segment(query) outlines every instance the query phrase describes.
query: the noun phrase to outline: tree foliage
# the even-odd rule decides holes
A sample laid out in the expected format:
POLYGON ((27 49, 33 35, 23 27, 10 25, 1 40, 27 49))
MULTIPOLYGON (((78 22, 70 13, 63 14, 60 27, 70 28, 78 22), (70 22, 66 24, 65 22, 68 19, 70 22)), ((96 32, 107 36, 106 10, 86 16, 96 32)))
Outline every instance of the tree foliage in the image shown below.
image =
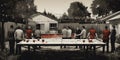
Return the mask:
MULTIPOLYGON (((36 13, 36 6, 34 4, 34 0, 0 0, 0 5, 4 5, 3 4, 5 5, 4 9, 5 8, 4 10, 6 15, 6 19, 8 19, 9 21, 13 20, 11 21, 16 20, 18 21, 23 20, 22 18, 26 18, 35 13, 36 13)), ((2 8, 2 10, 3 10, 3 9, 2 8)))
POLYGON ((82 3, 78 2, 72 2, 68 10, 68 13, 69 17, 74 17, 72 18, 79 17, 85 17, 89 15, 90 17, 90 13, 87 11, 87 7, 85 7, 82 3))
POLYGON ((57 19, 57 17, 53 14, 48 12, 47 13, 45 9, 44 12, 42 14, 52 19, 58 20, 57 19))
POLYGON ((24 18, 27 17, 28 17, 33 14, 36 13, 36 6, 34 5, 34 1, 32 0, 19 0, 21 1, 18 0, 16 3, 15 10, 15 14, 19 14, 17 15, 24 18))
POLYGON ((120 7, 120 0, 94 0, 91 6, 92 11, 94 15, 97 15, 97 13, 99 17, 100 16, 106 15, 110 13, 110 11, 115 12, 119 11, 120 10, 119 5, 120 7))
POLYGON ((60 19, 68 19, 69 18, 67 14, 65 12, 60 19))

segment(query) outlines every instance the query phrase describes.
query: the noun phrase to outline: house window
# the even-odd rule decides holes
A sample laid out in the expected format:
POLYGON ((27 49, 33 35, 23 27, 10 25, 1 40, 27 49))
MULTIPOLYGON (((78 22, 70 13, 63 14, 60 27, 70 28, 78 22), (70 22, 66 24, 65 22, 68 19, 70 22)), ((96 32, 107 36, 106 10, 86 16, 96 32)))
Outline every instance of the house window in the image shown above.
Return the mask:
POLYGON ((40 30, 44 30, 44 24, 37 24, 36 27, 39 27, 40 30))
POLYGON ((55 23, 50 23, 50 30, 56 30, 57 28, 57 24, 55 23))

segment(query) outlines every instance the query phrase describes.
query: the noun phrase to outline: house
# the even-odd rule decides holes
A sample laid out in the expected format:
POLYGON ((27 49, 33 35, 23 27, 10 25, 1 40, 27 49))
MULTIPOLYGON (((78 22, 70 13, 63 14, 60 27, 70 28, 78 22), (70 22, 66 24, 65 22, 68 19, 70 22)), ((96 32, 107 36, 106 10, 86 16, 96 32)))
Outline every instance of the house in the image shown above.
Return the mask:
POLYGON ((36 14, 35 14, 31 16, 29 21, 28 24, 29 25, 33 26, 34 29, 36 25, 39 26, 42 34, 46 34, 51 33, 49 32, 55 30, 56 31, 58 27, 58 22, 55 20, 43 15, 39 13, 38 13, 36 14))
POLYGON ((115 25, 116 27, 117 34, 119 37, 120 33, 120 11, 114 13, 110 15, 109 15, 106 17, 101 19, 102 21, 106 21, 106 23, 109 23, 110 27, 110 29, 112 29, 112 25, 115 25))

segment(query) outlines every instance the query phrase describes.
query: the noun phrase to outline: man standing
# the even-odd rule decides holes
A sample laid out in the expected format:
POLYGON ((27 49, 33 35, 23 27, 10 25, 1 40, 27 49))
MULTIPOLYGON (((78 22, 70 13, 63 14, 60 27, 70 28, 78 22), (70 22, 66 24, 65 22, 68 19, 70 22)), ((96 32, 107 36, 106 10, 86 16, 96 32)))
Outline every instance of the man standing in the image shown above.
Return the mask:
MULTIPOLYGON (((92 26, 91 29, 90 29, 87 37, 89 38, 87 39, 93 39, 98 38, 97 35, 96 31, 92 26)), ((87 50, 89 47, 90 49, 91 50, 93 46, 89 46, 91 47, 87 46, 87 50)))
MULTIPOLYGON (((36 30, 34 32, 34 38, 39 39, 37 40, 41 39, 41 35, 40 28, 37 24, 36 26, 36 30)), ((37 46, 33 46, 35 52, 35 49, 37 49, 37 46)), ((41 48, 41 46, 38 47, 41 48)))
POLYGON ((32 32, 31 26, 28 26, 27 30, 25 31, 26 35, 25 33, 27 39, 31 39, 32 37, 33 30, 32 32))
POLYGON ((80 35, 78 35, 82 32, 81 31, 77 26, 75 33, 76 37, 74 38, 79 39, 80 39, 80 35))
POLYGON ((80 34, 78 35, 81 35, 81 38, 84 39, 86 38, 86 31, 85 26, 82 26, 82 30, 80 34))
POLYGON ((90 29, 87 37, 91 39, 93 39, 97 38, 97 34, 95 29, 92 27, 90 28, 92 29, 90 29))
POLYGON ((107 48, 107 52, 109 52, 109 41, 110 29, 109 31, 107 26, 105 26, 105 30, 103 30, 103 42, 106 43, 107 48))
POLYGON ((65 39, 66 39, 67 35, 67 28, 65 27, 63 27, 62 32, 62 38, 65 39))
MULTIPOLYGON (((62 39, 66 39, 67 37, 67 28, 64 26, 62 30, 62 39)), ((62 48, 62 47, 63 46, 59 47, 62 48)), ((63 47, 66 48, 66 46, 63 47)))
POLYGON ((111 52, 114 52, 115 50, 115 46, 116 34, 115 26, 113 26, 113 28, 111 32, 111 38, 110 36, 111 40, 111 52))
MULTIPOLYGON (((17 45, 17 43, 18 43, 23 40, 24 36, 24 33, 20 26, 15 30, 14 37, 17 45)), ((18 49, 16 44, 16 53, 18 53, 18 50, 20 50, 19 47, 18 49)))
MULTIPOLYGON (((86 31, 85 26, 82 26, 82 30, 80 34, 77 35, 80 35, 82 39, 85 39, 86 37, 86 31)), ((85 50, 85 46, 83 46, 84 48, 85 50)), ((82 46, 81 47, 82 49, 82 46)))
POLYGON ((36 26, 36 31, 35 29, 34 33, 36 39, 41 39, 41 34, 39 26, 36 26))
MULTIPOLYGON (((75 33, 75 37, 76 39, 80 39, 81 37, 79 34, 81 33, 81 29, 80 31, 79 27, 77 27, 75 33)), ((74 47, 77 48, 78 48, 78 46, 74 47)), ((79 48, 81 48, 80 45, 79 48)))
POLYGON ((72 31, 70 27, 68 25, 67 32, 67 39, 71 39, 72 37, 72 31))
POLYGON ((10 51, 10 55, 13 54, 14 54, 14 47, 15 43, 14 34, 13 24, 12 26, 11 24, 10 29, 8 32, 8 37, 10 50, 9 53, 10 51))
POLYGON ((14 36, 17 44, 18 42, 19 44, 20 40, 21 42, 24 37, 24 33, 22 29, 21 30, 20 25, 15 31, 14 36))

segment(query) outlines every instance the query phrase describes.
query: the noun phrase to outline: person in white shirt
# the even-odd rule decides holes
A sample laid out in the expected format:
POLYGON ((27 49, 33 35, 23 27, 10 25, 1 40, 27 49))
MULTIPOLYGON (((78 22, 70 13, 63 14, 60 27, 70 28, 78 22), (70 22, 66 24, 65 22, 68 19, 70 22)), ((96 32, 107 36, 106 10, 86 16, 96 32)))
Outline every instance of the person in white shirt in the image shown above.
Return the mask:
POLYGON ((65 39, 66 39, 67 35, 67 28, 65 27, 63 27, 62 32, 62 38, 65 39))
POLYGON ((37 26, 36 25, 36 30, 34 31, 34 35, 36 36, 34 36, 36 39, 41 38, 41 32, 39 27, 37 26))
MULTIPOLYGON (((24 33, 20 26, 15 30, 14 36, 16 44, 23 40, 24 36, 24 33)), ((17 54, 20 49, 16 47, 16 52, 17 54)))
MULTIPOLYGON (((62 39, 67 39, 67 28, 64 26, 62 30, 62 39)), ((62 48, 62 46, 59 47, 62 48)), ((63 47, 66 48, 66 46, 63 47)))
POLYGON ((70 27, 68 25, 67 32, 67 39, 71 39, 72 37, 72 31, 70 27))
POLYGON ((81 38, 84 39, 86 38, 86 31, 85 26, 82 26, 82 30, 80 34, 78 35, 81 35, 81 38))
POLYGON ((16 43, 20 43, 18 42, 22 41, 23 37, 24 39, 24 32, 23 31, 19 26, 17 30, 16 28, 14 35, 16 42, 16 43))
MULTIPOLYGON (((82 26, 82 30, 80 34, 77 35, 80 35, 82 39, 85 39, 86 37, 86 31, 85 26, 82 26)), ((79 46, 80 48, 84 48, 85 50, 85 46, 79 46)))

